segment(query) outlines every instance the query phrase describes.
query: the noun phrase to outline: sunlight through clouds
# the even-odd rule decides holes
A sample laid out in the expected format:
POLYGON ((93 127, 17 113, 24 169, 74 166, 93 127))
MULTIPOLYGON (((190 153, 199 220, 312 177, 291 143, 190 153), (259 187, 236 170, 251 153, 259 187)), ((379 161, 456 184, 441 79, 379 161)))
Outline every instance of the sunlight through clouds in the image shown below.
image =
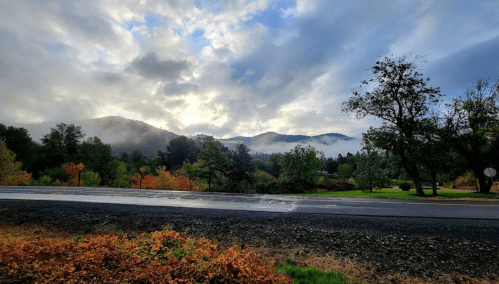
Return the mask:
POLYGON ((448 97, 455 97, 481 77, 495 81, 499 78, 497 47, 499 40, 499 6, 495 0, 472 2, 462 0, 444 1, 380 1, 275 0, 238 1, 76 0, 72 1, 52 0, 44 1, 8 0, 0 2, 0 121, 24 122, 121 116, 144 121, 178 134, 187 135, 205 133, 219 137, 246 136, 272 131, 287 134, 315 135, 334 132, 356 137, 370 127, 380 125, 378 120, 356 120, 349 114, 341 113, 341 103, 348 98, 367 74, 367 69, 385 55, 425 55, 428 62, 420 71, 448 97))

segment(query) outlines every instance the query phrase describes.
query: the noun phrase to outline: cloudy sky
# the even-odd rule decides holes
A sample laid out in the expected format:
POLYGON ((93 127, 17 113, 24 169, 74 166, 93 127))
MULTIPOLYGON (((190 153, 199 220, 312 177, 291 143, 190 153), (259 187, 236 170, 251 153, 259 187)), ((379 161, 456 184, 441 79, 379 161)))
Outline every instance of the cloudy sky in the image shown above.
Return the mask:
POLYGON ((24 123, 117 116, 140 120, 176 133, 189 135, 203 133, 220 137, 257 134, 270 131, 286 134, 314 135, 332 132, 358 137, 370 126, 379 124, 374 120, 356 120, 352 114, 341 114, 341 105, 351 94, 352 88, 363 91, 359 84, 375 61, 386 55, 425 55, 427 62, 421 70, 425 77, 430 77, 432 86, 438 87, 449 97, 459 95, 479 78, 498 81, 499 74, 499 0, 451 1, 400 0, 396 1, 340 1, 322 0, 270 1, 223 0, 201 1, 175 0, 59 0, 1 0, 0 5, 0 120, 24 123))

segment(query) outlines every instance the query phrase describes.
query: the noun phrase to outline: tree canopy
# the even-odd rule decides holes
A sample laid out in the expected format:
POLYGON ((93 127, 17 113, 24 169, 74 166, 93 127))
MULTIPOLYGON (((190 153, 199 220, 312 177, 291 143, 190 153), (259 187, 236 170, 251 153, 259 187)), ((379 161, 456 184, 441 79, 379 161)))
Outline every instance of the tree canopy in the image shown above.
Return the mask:
POLYGON ((371 69, 372 75, 366 79, 362 81, 361 85, 371 86, 373 89, 364 93, 353 91, 353 96, 343 103, 342 112, 355 112, 357 118, 372 117, 382 119, 385 123, 384 127, 378 128, 371 128, 367 138, 373 141, 373 145, 379 149, 391 151, 400 156, 402 165, 413 181, 418 194, 424 195, 421 183, 421 175, 418 162, 413 155, 422 151, 421 146, 416 139, 421 120, 428 114, 432 105, 438 103, 441 95, 439 88, 428 87, 427 82, 430 78, 423 79, 422 74, 418 72, 417 62, 420 58, 410 61, 407 57, 395 58, 388 56, 377 62, 371 69))

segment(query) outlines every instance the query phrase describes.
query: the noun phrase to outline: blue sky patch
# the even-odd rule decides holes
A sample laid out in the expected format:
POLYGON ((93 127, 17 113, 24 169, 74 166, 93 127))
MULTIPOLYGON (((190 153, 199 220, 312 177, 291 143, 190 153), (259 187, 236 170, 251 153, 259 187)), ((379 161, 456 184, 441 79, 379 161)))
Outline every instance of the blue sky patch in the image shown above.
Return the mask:
POLYGON ((250 20, 245 23, 246 25, 251 26, 257 23, 259 23, 267 27, 274 28, 279 28, 288 25, 292 21, 292 17, 286 17, 283 12, 290 8, 296 7, 296 3, 282 2, 277 2, 270 5, 266 10, 256 14, 250 20))

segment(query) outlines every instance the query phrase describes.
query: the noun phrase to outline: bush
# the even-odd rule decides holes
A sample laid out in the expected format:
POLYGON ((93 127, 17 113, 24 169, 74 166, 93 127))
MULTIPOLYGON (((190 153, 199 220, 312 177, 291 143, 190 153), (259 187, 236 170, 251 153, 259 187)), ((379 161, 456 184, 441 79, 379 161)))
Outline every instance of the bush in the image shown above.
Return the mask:
POLYGON ((402 189, 404 191, 409 191, 412 187, 413 189, 413 183, 412 181, 408 181, 400 180, 401 181, 397 181, 396 185, 398 185, 400 189, 402 189))
POLYGON ((120 239, 116 236, 101 236, 86 238, 78 237, 71 241, 53 239, 47 240, 37 238, 22 240, 0 247, 0 269, 12 283, 58 283, 64 280, 73 283, 196 283, 291 283, 290 277, 279 273, 272 263, 264 260, 250 248, 242 249, 233 246, 221 252, 216 245, 206 239, 190 238, 171 230, 149 233, 144 233, 135 238, 124 237, 120 239))
POLYGON ((341 181, 339 180, 327 179, 319 183, 318 188, 320 189, 324 189, 328 191, 344 191, 355 190, 355 186, 352 184, 348 182, 341 181))
POLYGON ((455 185, 456 188, 465 189, 475 189, 478 187, 479 189, 479 184, 477 184, 474 176, 473 172, 469 171, 470 172, 467 172, 461 176, 460 176, 454 181, 455 185))

